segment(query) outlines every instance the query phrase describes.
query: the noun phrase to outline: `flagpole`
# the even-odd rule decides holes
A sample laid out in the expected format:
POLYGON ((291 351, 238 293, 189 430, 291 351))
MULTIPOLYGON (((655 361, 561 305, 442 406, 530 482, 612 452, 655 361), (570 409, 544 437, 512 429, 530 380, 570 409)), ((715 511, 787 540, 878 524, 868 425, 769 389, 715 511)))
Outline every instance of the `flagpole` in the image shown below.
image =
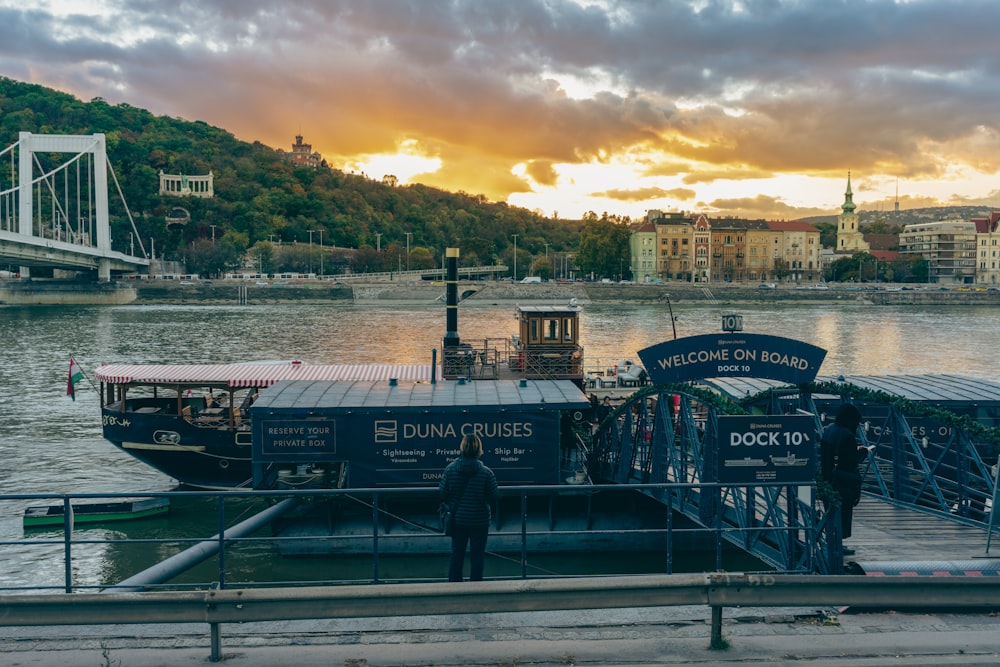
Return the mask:
POLYGON ((74 380, 74 371, 87 380, 96 393, 99 393, 99 389, 91 378, 85 372, 82 367, 78 364, 73 356, 71 356, 67 385, 67 394, 71 399, 75 400, 75 395, 76 391, 75 387, 78 380, 74 380))
POLYGON ((79 367, 81 372, 83 376, 88 382, 94 390, 95 392, 99 392, 98 388, 94 381, 86 374, 82 367, 79 367))

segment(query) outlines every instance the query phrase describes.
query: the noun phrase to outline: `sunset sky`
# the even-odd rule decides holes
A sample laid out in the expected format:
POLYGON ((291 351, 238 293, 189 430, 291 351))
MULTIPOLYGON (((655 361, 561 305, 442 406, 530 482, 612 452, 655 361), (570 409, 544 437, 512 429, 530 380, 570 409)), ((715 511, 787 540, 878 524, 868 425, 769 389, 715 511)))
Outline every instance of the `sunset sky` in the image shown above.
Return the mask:
POLYGON ((65 91, 85 100, 97 97, 227 129, 240 139, 288 149, 299 132, 333 167, 476 194, 568 219, 590 211, 642 217, 649 208, 786 220, 839 212, 849 170, 858 208, 892 210, 897 188, 901 208, 955 204, 1000 207, 1000 1, 989 0, 198 0, 0 0, 0 75, 65 91))

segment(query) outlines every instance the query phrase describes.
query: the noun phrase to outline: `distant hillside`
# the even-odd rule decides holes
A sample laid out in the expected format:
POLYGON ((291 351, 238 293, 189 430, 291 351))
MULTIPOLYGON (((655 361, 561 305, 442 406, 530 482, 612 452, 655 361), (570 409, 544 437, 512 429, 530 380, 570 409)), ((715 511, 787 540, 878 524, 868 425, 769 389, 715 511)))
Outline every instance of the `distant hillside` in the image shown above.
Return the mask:
MULTIPOLYGON (((437 266, 444 247, 459 246, 462 265, 512 263, 516 234, 519 275, 525 275, 535 258, 575 253, 577 262, 584 262, 588 252, 580 243, 584 221, 550 219, 531 211, 466 193, 453 193, 421 185, 397 186, 335 169, 295 167, 272 147, 237 140, 229 131, 203 123, 162 116, 125 104, 111 105, 99 98, 86 102, 59 91, 0 77, 0 141, 3 148, 16 142, 19 132, 58 134, 106 134, 108 153, 145 248, 155 247, 156 257, 184 260, 192 272, 216 272, 240 263, 247 249, 254 248, 262 265, 275 257, 270 243, 279 244, 286 270, 316 269, 314 254, 292 252, 308 242, 361 251, 324 255, 327 270, 386 271, 402 268, 408 240, 410 269, 437 266), (171 174, 214 174, 215 199, 160 197, 159 171, 171 174), (187 209, 192 223, 168 230, 165 217, 176 205, 187 209)), ((863 229, 881 219, 888 226, 988 213, 983 207, 948 207, 891 212, 858 210, 863 229)), ((606 242, 585 270, 612 276, 629 260, 619 241, 606 242), (611 268, 602 269, 597 263, 602 257, 611 268)), ((113 246, 126 249, 135 240, 116 197, 112 197, 113 246)), ((835 225, 836 215, 807 218, 814 224, 835 225)), ((9 176, 0 175, 0 186, 9 187, 9 176)), ((617 223, 624 219, 612 213, 608 218, 617 223)))
MULTIPOLYGON (((990 213, 991 208, 987 206, 948 206, 946 207, 932 207, 900 210, 899 212, 879 210, 872 211, 859 208, 856 212, 859 219, 859 224, 862 229, 878 222, 883 222, 888 227, 901 227, 914 223, 957 219, 968 220, 972 217, 986 215, 990 213)), ((836 224, 838 215, 828 215, 803 218, 803 221, 813 224, 836 224)))
MULTIPOLYGON (((0 141, 4 147, 15 143, 19 132, 58 134, 106 134, 109 156, 147 249, 153 238, 157 256, 191 260, 197 245, 214 237, 219 247, 230 248, 234 257, 260 241, 314 243, 347 248, 376 248, 360 259, 368 270, 390 270, 398 267, 409 235, 411 257, 433 262, 448 245, 461 247, 463 265, 510 261, 514 233, 517 237, 519 260, 526 269, 533 255, 576 250, 582 222, 551 220, 533 212, 465 193, 452 193, 420 185, 396 187, 334 169, 295 167, 269 146, 237 140, 231 133, 208 124, 155 115, 127 104, 110 105, 100 97, 85 103, 70 95, 35 85, 0 77, 0 141), (173 174, 214 174, 215 199, 160 197, 158 172, 173 174), (177 230, 168 230, 164 219, 174 205, 190 211, 191 223, 177 230)), ((129 247, 131 226, 114 222, 112 231, 116 247, 129 247)), ((118 218, 124 218, 124 208, 117 209, 118 218)))

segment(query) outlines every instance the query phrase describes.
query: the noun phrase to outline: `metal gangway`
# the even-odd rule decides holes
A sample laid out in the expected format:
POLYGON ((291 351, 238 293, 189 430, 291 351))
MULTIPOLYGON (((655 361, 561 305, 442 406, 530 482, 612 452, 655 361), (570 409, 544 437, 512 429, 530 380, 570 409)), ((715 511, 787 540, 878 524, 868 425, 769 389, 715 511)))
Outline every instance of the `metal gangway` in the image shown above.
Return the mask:
POLYGON ((922 415, 918 406, 876 400, 848 385, 821 388, 824 403, 815 401, 817 388, 799 387, 765 391, 737 403, 718 393, 689 384, 644 387, 601 416, 594 430, 589 467, 593 479, 620 484, 668 484, 659 488, 637 487, 637 491, 664 503, 699 526, 716 529, 724 539, 781 572, 841 574, 860 563, 954 562, 987 556, 992 503, 996 493, 996 470, 985 464, 980 451, 986 439, 1000 443, 999 431, 941 411, 922 415), (814 416, 817 437, 841 401, 861 402, 881 416, 869 419, 858 430, 859 441, 871 449, 863 466, 864 498, 855 512, 852 548, 857 540, 857 560, 845 563, 837 501, 821 481, 803 485, 763 484, 752 486, 725 485, 712 481, 711 469, 720 416, 738 414, 814 416), (922 437, 929 423, 939 424, 950 421, 947 427, 936 427, 943 437, 922 437))
POLYGON ((100 281, 109 281, 112 271, 133 272, 140 267, 148 267, 149 261, 115 174, 107 159, 105 135, 101 134, 85 135, 46 135, 21 132, 17 142, 0 151, 0 165, 4 159, 9 162, 9 169, 0 168, 0 263, 20 265, 20 278, 29 278, 31 267, 47 267, 71 270, 94 270, 100 281), (109 174, 132 227, 133 245, 137 239, 141 257, 113 250, 109 214, 109 174), (71 156, 60 162, 63 153, 71 156))

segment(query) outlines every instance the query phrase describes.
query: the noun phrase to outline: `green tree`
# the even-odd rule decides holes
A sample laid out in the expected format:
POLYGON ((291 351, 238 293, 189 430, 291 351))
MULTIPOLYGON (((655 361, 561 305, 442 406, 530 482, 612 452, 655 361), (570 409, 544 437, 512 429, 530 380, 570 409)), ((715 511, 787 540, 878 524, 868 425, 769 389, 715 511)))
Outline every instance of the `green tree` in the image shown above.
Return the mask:
POLYGON ((203 277, 216 277, 223 273, 237 268, 245 251, 245 245, 240 244, 238 238, 224 237, 215 242, 208 239, 200 239, 191 243, 186 254, 186 264, 188 272, 197 274, 203 277))
POLYGON ((877 260, 874 256, 867 252, 862 251, 853 255, 851 259, 854 264, 857 280, 861 282, 875 282, 880 280, 879 273, 879 268, 877 260))
POLYGON ((543 256, 533 261, 531 265, 530 272, 531 275, 540 277, 543 280, 547 280, 551 278, 553 273, 553 267, 551 261, 547 258, 543 256))
POLYGON ((437 262, 429 249, 421 246, 422 247, 411 247, 410 260, 410 266, 411 270, 422 270, 438 268, 437 262))
POLYGON ((883 218, 879 218, 866 225, 864 231, 865 233, 874 234, 899 234, 900 230, 899 226, 890 223, 883 218))
POLYGON ((908 276, 908 282, 930 283, 930 265, 928 260, 922 256, 909 258, 907 270, 908 276))
POLYGON ((274 273, 275 247, 270 241, 259 241, 250 249, 248 254, 251 261, 256 270, 261 273, 274 273))
POLYGON ((835 223, 823 222, 817 222, 812 224, 816 229, 820 231, 820 243, 822 247, 832 248, 836 248, 837 224, 835 223))
POLYGON ((584 273, 600 277, 610 277, 619 275, 629 266, 629 230, 626 221, 612 219, 605 213, 599 218, 591 211, 585 216, 583 229, 580 236, 580 242, 576 260, 579 266, 584 273))
POLYGON ((834 261, 831 265, 830 270, 830 279, 835 282, 844 282, 853 281, 856 276, 857 263, 850 257, 844 257, 834 261))
POLYGON ((774 261, 772 272, 772 275, 779 280, 782 280, 790 275, 791 270, 786 260, 779 258, 774 261))

